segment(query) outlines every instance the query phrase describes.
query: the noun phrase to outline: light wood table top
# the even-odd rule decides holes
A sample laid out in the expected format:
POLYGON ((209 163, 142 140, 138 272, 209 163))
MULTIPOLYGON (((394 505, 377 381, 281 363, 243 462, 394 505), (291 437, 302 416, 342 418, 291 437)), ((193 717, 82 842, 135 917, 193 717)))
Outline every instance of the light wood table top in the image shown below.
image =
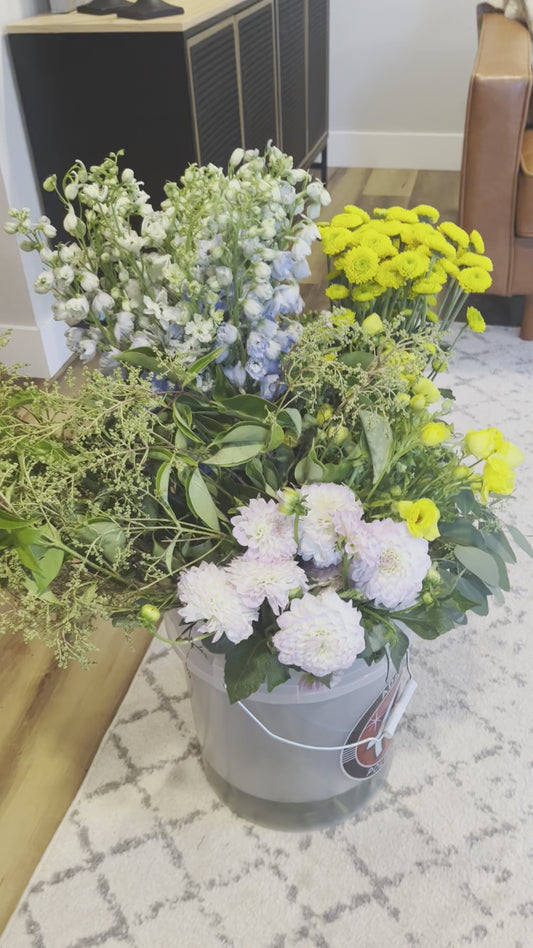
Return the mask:
POLYGON ((185 13, 174 16, 164 17, 148 20, 131 20, 114 15, 104 16, 82 14, 76 11, 65 14, 42 14, 21 20, 7 26, 6 32, 12 34, 41 33, 97 33, 142 32, 186 32, 208 21, 237 11, 248 6, 251 0, 195 0, 165 0, 175 6, 181 6, 185 13))

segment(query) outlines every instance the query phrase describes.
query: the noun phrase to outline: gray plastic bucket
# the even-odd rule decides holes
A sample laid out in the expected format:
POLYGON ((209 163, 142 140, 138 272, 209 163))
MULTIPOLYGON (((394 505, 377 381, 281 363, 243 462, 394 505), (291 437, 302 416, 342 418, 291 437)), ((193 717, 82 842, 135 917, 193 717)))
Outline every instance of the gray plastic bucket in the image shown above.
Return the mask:
POLYGON ((224 683, 224 658, 198 646, 176 645, 188 672, 192 709, 207 777, 218 794, 230 808, 243 817, 277 828, 300 829, 323 825, 340 820, 367 802, 383 780, 389 761, 392 736, 416 685, 403 667, 399 674, 386 658, 371 666, 358 659, 335 686, 314 691, 304 690, 299 686, 300 673, 291 673, 291 679, 269 693, 264 685, 243 702, 230 705, 224 683))

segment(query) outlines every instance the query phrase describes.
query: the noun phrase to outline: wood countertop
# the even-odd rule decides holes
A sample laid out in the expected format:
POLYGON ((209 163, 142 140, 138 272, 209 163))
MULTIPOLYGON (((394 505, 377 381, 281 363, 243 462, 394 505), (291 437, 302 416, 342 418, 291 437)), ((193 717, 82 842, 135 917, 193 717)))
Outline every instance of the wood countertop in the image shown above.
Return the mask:
POLYGON ((24 19, 7 26, 5 31, 10 34, 43 33, 109 33, 132 32, 186 32, 193 30, 214 19, 219 19, 227 14, 234 13, 251 5, 253 0, 190 0, 165 0, 176 6, 181 6, 184 10, 183 14, 147 20, 135 20, 118 17, 116 15, 102 16, 83 14, 76 11, 65 14, 42 14, 24 19))

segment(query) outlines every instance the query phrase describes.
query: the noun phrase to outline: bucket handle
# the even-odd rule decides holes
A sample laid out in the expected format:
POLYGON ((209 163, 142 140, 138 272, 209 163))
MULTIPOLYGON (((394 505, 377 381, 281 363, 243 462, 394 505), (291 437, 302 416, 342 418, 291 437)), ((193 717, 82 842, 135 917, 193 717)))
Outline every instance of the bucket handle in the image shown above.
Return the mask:
POLYGON ((400 696, 397 700, 389 716, 385 718, 377 735, 354 743, 332 746, 322 746, 305 744, 288 739, 274 733, 265 726, 242 701, 236 702, 244 712, 270 737, 285 744, 302 749, 321 751, 343 751, 366 744, 371 748, 375 745, 381 745, 383 739, 391 739, 394 734, 412 696, 417 686, 409 670, 409 678, 400 696))

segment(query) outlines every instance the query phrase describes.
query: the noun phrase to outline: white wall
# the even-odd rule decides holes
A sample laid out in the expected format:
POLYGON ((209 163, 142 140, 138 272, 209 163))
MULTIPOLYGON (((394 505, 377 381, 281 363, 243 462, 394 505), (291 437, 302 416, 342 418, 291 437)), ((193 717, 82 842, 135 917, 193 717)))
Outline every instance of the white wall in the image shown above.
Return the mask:
POLYGON ((467 89, 477 47, 476 7, 478 0, 330 0, 330 130, 327 159, 331 166, 404 168, 457 170, 460 166, 467 89))
POLYGON ((8 364, 27 363, 26 372, 37 377, 48 377, 54 374, 66 360, 69 354, 64 341, 64 326, 54 321, 51 315, 51 295, 39 296, 33 292, 33 280, 41 270, 37 255, 20 253, 15 237, 6 235, 1 228, 6 218, 7 206, 28 206, 35 218, 42 212, 40 205, 40 185, 35 181, 15 84, 4 27, 25 17, 49 10, 48 0, 0 0, 0 171, 0 333, 8 328, 12 330, 11 340, 7 348, 0 353, 0 359, 8 364))

